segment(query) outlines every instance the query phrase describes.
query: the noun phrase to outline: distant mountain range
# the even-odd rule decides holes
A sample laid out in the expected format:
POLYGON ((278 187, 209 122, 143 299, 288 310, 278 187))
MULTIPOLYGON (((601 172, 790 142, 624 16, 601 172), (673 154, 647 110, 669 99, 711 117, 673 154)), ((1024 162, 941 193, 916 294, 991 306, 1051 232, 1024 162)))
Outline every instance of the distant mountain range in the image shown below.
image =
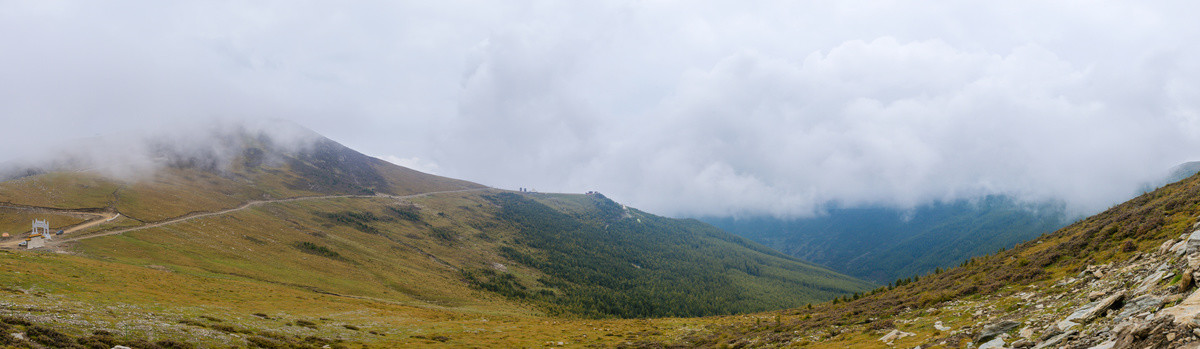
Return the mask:
MULTIPOLYGON (((707 217, 702 220, 735 234, 745 237, 792 256, 828 267, 836 271, 882 284, 954 266, 969 258, 994 252, 1037 237, 1060 228, 1081 217, 1068 216, 1063 204, 1050 201, 1038 203, 1023 203, 1006 196, 998 195, 972 201, 967 200, 923 205, 909 211, 885 207, 833 208, 818 217, 799 219, 780 219, 766 216, 743 218, 707 217)), ((1200 170, 1200 162, 1189 162, 1173 167, 1163 179, 1143 186, 1147 192, 1194 175, 1200 170)))
MULTIPOLYGON (((1196 262, 1200 257, 1200 176, 1186 176, 1193 170, 1186 168, 1177 174, 1184 179, 1168 184, 1048 234, 984 256, 973 257, 953 267, 903 279, 900 283, 816 306, 720 319, 695 332, 703 335, 663 338, 642 347, 781 347, 789 345, 811 348, 1102 348, 1200 348, 1195 326, 1200 319, 1200 294, 1196 262)), ((1012 205, 1001 202, 995 209, 1006 210, 1012 205)))
POLYGON ((881 284, 955 265, 970 257, 982 255, 1028 240, 1068 224, 1063 206, 1051 203, 1036 205, 1022 204, 1003 196, 992 196, 976 202, 962 201, 924 205, 912 210, 904 210, 882 207, 854 208, 834 208, 819 217, 789 220, 766 217, 741 219, 727 218, 706 218, 702 220, 733 233, 740 235, 790 255, 828 267, 834 270, 881 284))

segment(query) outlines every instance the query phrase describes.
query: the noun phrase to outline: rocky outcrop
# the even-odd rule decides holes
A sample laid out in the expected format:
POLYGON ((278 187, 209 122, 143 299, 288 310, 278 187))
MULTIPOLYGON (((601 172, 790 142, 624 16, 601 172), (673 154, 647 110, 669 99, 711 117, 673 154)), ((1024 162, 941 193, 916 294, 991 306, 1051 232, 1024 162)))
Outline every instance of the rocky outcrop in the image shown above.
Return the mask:
POLYGON ((1173 325, 1175 319, 1170 315, 1164 314, 1154 318, 1152 321, 1129 327, 1121 331, 1117 339, 1112 347, 1113 349, 1170 348, 1178 347, 1172 344, 1178 339, 1183 339, 1184 336, 1191 335, 1190 331, 1173 325))
MULTIPOLYGON (((848 326, 839 330, 845 333, 874 331, 874 335, 887 334, 877 340, 893 347, 898 343, 919 344, 920 349, 933 347, 990 349, 999 348, 1027 349, 1032 348, 1108 349, 1148 348, 1200 348, 1200 288, 1196 285, 1200 274, 1200 229, 1153 245, 1159 247, 1142 253, 1129 240, 1113 245, 1116 249, 1065 257, 1066 262, 1045 269, 1047 277, 1026 283, 1005 285, 995 291, 937 301, 918 307, 904 307, 887 320, 896 326, 870 328, 864 324, 848 326)), ((797 344, 837 336, 819 333, 791 340, 797 344)), ((1008 260, 1022 262, 1026 256, 1014 253, 1008 260)))
POLYGON ((1200 251, 1200 230, 1195 230, 1190 234, 1186 240, 1185 250, 1184 253, 1189 254, 1194 253, 1200 251))
POLYGON ((997 337, 980 345, 978 349, 995 349, 1004 348, 1006 344, 1003 337, 997 337))
POLYGON ((893 329, 893 330, 877 340, 890 344, 895 340, 903 338, 914 335, 914 333, 904 332, 897 329, 893 329))
POLYGON ((1000 322, 988 325, 983 328, 976 339, 977 342, 986 342, 1017 327, 1021 324, 1014 321, 1006 320, 1000 322))
MULTIPOLYGON (((973 342, 977 348, 1074 348, 1103 349, 1200 347, 1200 292, 1196 286, 1200 262, 1200 230, 1164 242, 1150 253, 1134 253, 1130 258, 1107 264, 1087 265, 1071 276, 1042 286, 1028 285, 1010 292, 977 301, 973 305, 954 312, 984 319, 973 326, 967 325, 964 329, 976 328, 973 342), (1013 312, 994 313, 990 310, 1000 301, 1017 298, 1017 306, 1008 306, 1013 312), (1014 336, 1010 331, 1020 328, 1014 336)), ((954 340, 939 339, 925 343, 931 345, 950 345, 954 340)), ((949 327, 937 321, 935 329, 948 333, 949 327)))
POLYGON ((1121 320, 1133 316, 1144 316, 1157 310, 1164 302, 1164 298, 1150 295, 1149 295, 1136 298, 1127 302, 1118 314, 1114 316, 1114 319, 1121 320))
POLYGON ((1125 293, 1123 290, 1101 300, 1086 313, 1082 318, 1078 319, 1080 323, 1090 321, 1102 315, 1119 302, 1123 301, 1125 297, 1125 293))
POLYGON ((1200 347, 1200 291, 1194 291, 1197 266, 1200 266, 1200 230, 1161 243, 1157 251, 1147 254, 1136 254, 1128 260, 1110 265, 1088 266, 1077 277, 1061 281, 1058 285, 1073 290, 1057 296, 1055 301, 1080 304, 1070 308, 1072 313, 1039 327, 1036 320, 1028 329, 1041 333, 1034 348, 1052 348, 1061 347, 1103 349, 1200 347))
POLYGON ((1200 292, 1193 292, 1191 295, 1184 299, 1179 304, 1162 310, 1160 313, 1170 315, 1172 316, 1177 324, 1183 324, 1192 323, 1200 313, 1200 292))
POLYGON ((1053 336, 1039 343, 1033 347, 1034 349, 1053 348, 1061 343, 1074 336, 1078 334, 1078 331, 1073 330, 1053 336))

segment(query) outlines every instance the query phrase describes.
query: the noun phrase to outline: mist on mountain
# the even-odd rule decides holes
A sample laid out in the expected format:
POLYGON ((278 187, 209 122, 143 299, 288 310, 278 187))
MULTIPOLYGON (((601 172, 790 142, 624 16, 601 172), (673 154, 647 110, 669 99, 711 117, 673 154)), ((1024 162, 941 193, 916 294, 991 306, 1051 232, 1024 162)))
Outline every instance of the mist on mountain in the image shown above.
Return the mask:
POLYGON ((116 134, 72 139, 47 139, 38 144, 27 145, 25 152, 8 154, 11 158, 0 164, 0 179, 8 179, 40 173, 59 171, 92 172, 117 179, 132 181, 146 178, 165 167, 193 167, 215 172, 228 172, 235 161, 249 155, 246 148, 251 144, 269 151, 260 151, 263 158, 253 160, 279 166, 283 160, 278 154, 303 152, 310 149, 324 137, 295 123, 279 119, 254 119, 208 118, 155 127, 133 128, 116 134))

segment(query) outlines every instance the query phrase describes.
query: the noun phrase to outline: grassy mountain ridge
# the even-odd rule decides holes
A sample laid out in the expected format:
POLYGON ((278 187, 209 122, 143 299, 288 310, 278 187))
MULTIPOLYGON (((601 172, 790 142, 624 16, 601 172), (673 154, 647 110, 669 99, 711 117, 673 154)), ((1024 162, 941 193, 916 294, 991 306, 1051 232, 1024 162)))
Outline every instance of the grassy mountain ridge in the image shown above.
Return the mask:
POLYGON ((420 173, 364 155, 325 138, 315 139, 308 146, 296 149, 279 146, 265 133, 253 134, 219 135, 214 138, 229 141, 222 151, 215 152, 205 146, 193 151, 166 147, 158 154, 161 167, 152 173, 128 178, 115 178, 88 171, 57 171, 53 172, 33 171, 22 177, 0 182, 0 202, 28 206, 76 209, 108 209, 140 221, 157 221, 190 213, 233 207, 248 201, 324 195, 369 195, 379 193, 397 195, 485 187, 478 184, 420 173), (235 157, 225 158, 214 153, 234 153, 235 157))
POLYGON ((42 171, 0 183, 0 213, 16 222, 29 216, 17 207, 121 214, 58 238, 49 248, 65 255, 18 250, 0 253, 0 263, 13 272, 1 279, 0 325, 31 333, 44 333, 43 323, 70 340, 122 342, 161 337, 205 346, 228 345, 294 347, 380 343, 391 346, 443 343, 451 339, 473 345, 526 346, 559 332, 543 324, 552 321, 593 335, 586 340, 613 345, 630 338, 627 334, 599 337, 614 327, 647 330, 675 319, 646 322, 595 322, 589 318, 685 316, 741 313, 796 306, 866 289, 871 285, 788 257, 698 221, 669 219, 624 207, 599 195, 519 194, 417 172, 362 155, 327 140, 294 152, 252 135, 239 137, 247 148, 225 165, 204 156, 179 158, 152 175, 137 179, 115 179, 91 172, 42 171), (138 282, 155 275, 178 284, 179 293, 163 292, 161 282, 138 282), (117 324, 135 320, 142 324, 134 330, 117 324), (88 334, 102 328, 107 334, 88 334))
MULTIPOLYGON (((0 331, 26 334, 25 340, 6 336, 3 344, 55 347, 122 344, 137 347, 412 347, 435 346, 470 347, 957 347, 982 344, 985 328, 1011 320, 1021 325, 1004 333, 1007 346, 1016 344, 1022 329, 1029 328, 1030 342, 1043 343, 1057 338, 1082 348, 1130 336, 1118 327, 1159 329, 1143 315, 1118 319, 1119 308, 1068 331, 1055 331, 1056 324, 1081 307, 1121 291, 1137 297, 1122 305, 1179 295, 1182 278, 1148 276, 1157 270, 1183 275, 1190 259, 1158 251, 1164 242, 1189 231, 1200 215, 1200 177, 1189 178, 1013 248, 872 291, 864 283, 797 260, 698 221, 663 218, 617 204, 600 195, 519 193, 473 186, 355 157, 297 160, 298 165, 286 160, 266 161, 250 167, 171 166, 145 182, 117 180, 87 173, 46 172, 0 183, 0 201, 14 203, 0 211, 15 222, 31 215, 30 206, 122 212, 123 216, 63 237, 86 237, 54 246, 65 254, 7 250, 0 257, 0 331), (314 175, 290 166, 331 167, 339 161, 362 163, 368 166, 314 175), (860 292, 810 307, 800 305, 845 292, 860 292), (373 168, 385 181, 373 180, 365 169, 373 168), (715 317, 669 318, 706 314, 735 314, 715 317), (140 227, 120 234, 103 234, 140 227)), ((1132 340, 1143 343, 1169 334, 1182 341, 1186 332, 1174 327, 1132 340)), ((1179 298, 1152 309, 1174 309, 1179 298)))

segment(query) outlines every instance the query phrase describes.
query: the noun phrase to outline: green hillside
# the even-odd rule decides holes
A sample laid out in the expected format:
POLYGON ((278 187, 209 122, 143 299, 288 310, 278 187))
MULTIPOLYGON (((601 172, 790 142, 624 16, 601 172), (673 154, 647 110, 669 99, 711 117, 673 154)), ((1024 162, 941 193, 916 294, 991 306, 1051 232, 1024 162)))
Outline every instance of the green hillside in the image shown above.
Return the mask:
POLYGON ((451 338, 476 346, 528 346, 565 327, 593 334, 588 340, 613 344, 630 338, 626 335, 601 338, 601 329, 631 328, 649 332, 661 322, 589 322, 585 319, 735 314, 800 306, 867 289, 872 285, 791 258, 698 221, 664 218, 622 206, 600 195, 516 193, 403 169, 323 139, 300 151, 276 147, 263 135, 239 135, 234 145, 244 148, 230 165, 177 149, 165 152, 166 166, 151 177, 118 180, 90 172, 39 170, 0 183, 0 212, 11 227, 41 210, 68 232, 43 249, 30 251, 15 248, 22 235, 0 242, 10 252, 0 253, 0 264, 12 271, 0 279, 8 306, 0 307, 0 325, 45 336, 28 340, 45 345, 56 335, 76 341, 103 340, 120 343, 158 338, 160 348, 179 344, 299 347, 372 343, 399 345, 442 344, 451 338), (139 320, 146 324, 131 330, 118 324, 139 320), (505 324, 491 327, 489 317, 505 324))
POLYGON ((534 268, 546 274, 538 283, 541 289, 532 288, 487 270, 470 274, 470 278, 483 287, 516 298, 549 304, 563 312, 598 316, 615 315, 625 317, 719 315, 799 306, 867 288, 867 284, 791 258, 698 221, 669 219, 626 208, 598 194, 588 196, 503 193, 484 197, 501 208, 496 217, 517 229, 513 245, 501 247, 500 252, 505 258, 534 268), (553 209, 549 204, 564 207, 562 211, 553 209))

